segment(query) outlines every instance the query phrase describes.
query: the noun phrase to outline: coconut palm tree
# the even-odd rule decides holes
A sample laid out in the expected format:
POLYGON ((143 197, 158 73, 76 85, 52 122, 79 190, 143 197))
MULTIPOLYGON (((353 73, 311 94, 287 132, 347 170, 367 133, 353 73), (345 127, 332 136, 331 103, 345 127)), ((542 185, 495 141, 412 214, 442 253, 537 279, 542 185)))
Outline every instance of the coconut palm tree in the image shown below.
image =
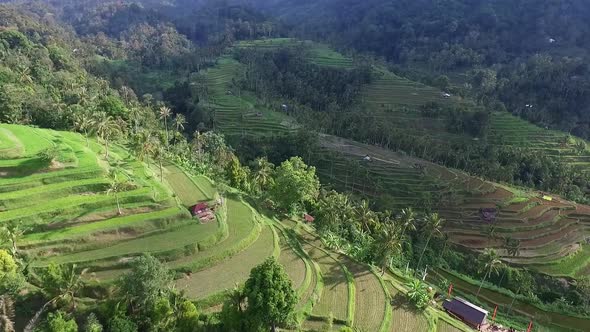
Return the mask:
POLYGON ((360 204, 357 207, 357 217, 360 221, 364 228, 367 233, 370 233, 370 227, 371 225, 375 224, 375 218, 376 216, 374 212, 370 209, 369 204, 367 200, 362 200, 360 204))
POLYGON ((143 111, 140 105, 135 105, 130 108, 129 116, 133 124, 134 132, 136 135, 139 131, 139 126, 141 122, 141 118, 143 114, 143 111))
POLYGON ((416 222, 416 215, 412 208, 404 208, 406 209, 402 209, 398 218, 398 219, 401 224, 403 228, 401 234, 401 235, 405 237, 406 231, 415 231, 416 229, 415 220, 416 222))
POLYGON ((428 246, 430 241, 433 236, 438 236, 442 235, 441 230, 445 220, 438 215, 438 213, 431 213, 426 216, 425 221, 424 230, 428 235, 426 242, 419 259, 416 269, 417 270, 420 268, 422 259, 428 246))
POLYGON ((18 255, 18 250, 17 243, 18 239, 22 237, 26 231, 19 222, 13 222, 9 224, 0 228, 1 232, 0 234, 10 242, 11 246, 11 255, 15 257, 18 255))
POLYGON ((383 276, 394 255, 402 251, 402 244, 403 234, 401 229, 396 223, 384 222, 377 237, 377 242, 379 246, 379 261, 381 268, 381 272, 382 276, 383 276))
POLYGON ((2 295, 0 298, 0 332, 15 332, 14 319, 15 315, 14 304, 12 298, 6 295, 2 295))
POLYGON ((86 146, 89 147, 89 135, 91 131, 93 128, 93 122, 91 118, 88 114, 84 113, 77 113, 74 118, 74 129, 79 132, 84 134, 86 142, 86 146))
POLYGON ((115 197, 117 207, 118 215, 122 215, 122 211, 120 206, 119 193, 125 191, 128 186, 128 183, 120 178, 116 170, 109 173, 110 182, 109 183, 109 187, 107 191, 107 195, 113 194, 115 197))
POLYGON ((481 283, 476 294, 476 299, 479 295, 482 287, 487 278, 493 273, 497 274, 499 270, 502 265, 502 263, 496 251, 492 249, 487 249, 479 256, 479 260, 482 265, 480 272, 485 272, 481 283))
POLYGON ((264 190, 269 187, 272 183, 273 178, 272 177, 274 169, 274 165, 268 161, 266 157, 262 157, 255 160, 254 182, 259 190, 264 190))
POLYGON ((170 108, 166 106, 161 106, 159 110, 160 119, 164 121, 165 126, 166 138, 166 146, 168 146, 169 142, 169 138, 168 127, 167 122, 172 113, 170 108))
POLYGON ((165 151, 163 146, 159 141, 153 140, 153 144, 152 157, 156 160, 157 160, 159 164, 160 178, 161 182, 163 182, 163 160, 165 156, 165 151))
POLYGON ((415 304, 419 308, 425 308, 428 304, 429 298, 427 290, 425 285, 422 281, 414 279, 406 284, 408 291, 406 295, 411 302, 415 304))
POLYGON ((176 114, 174 121, 175 127, 177 132, 180 132, 185 129, 184 125, 187 123, 186 118, 183 114, 176 114))
POLYGON ((92 125, 97 135, 103 142, 105 146, 105 159, 108 159, 109 155, 109 145, 112 138, 121 133, 121 129, 118 122, 111 116, 103 112, 98 112, 92 121, 92 125))
POLYGON ((509 255, 513 257, 519 256, 520 254, 520 240, 509 237, 505 237, 507 238, 504 238, 504 247, 509 255))
POLYGON ((489 242, 496 239, 497 237, 497 230, 495 226, 493 225, 489 225, 484 229, 484 233, 486 236, 489 242))
POLYGON ((48 307, 56 303, 61 302, 75 310, 78 292, 83 285, 82 278, 86 271, 85 269, 80 272, 76 270, 76 264, 68 266, 50 266, 46 271, 41 274, 39 283, 42 291, 49 300, 38 310, 25 327, 24 332, 32 332, 37 324, 42 314, 46 311, 48 307))

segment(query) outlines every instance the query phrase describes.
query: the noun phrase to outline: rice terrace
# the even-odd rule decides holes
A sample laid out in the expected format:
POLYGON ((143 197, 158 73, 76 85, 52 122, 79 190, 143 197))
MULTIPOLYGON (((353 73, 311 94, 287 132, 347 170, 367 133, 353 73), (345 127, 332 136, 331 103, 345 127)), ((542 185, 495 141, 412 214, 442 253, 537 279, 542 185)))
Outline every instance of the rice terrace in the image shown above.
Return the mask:
MULTIPOLYGON (((210 180, 202 176, 193 176, 175 164, 165 164, 161 180, 157 165, 148 165, 134 158, 122 147, 112 146, 108 164, 104 159, 103 148, 92 139, 87 146, 83 135, 12 125, 1 125, 0 131, 6 140, 2 140, 2 208, 0 218, 5 225, 16 219, 26 231, 17 243, 19 251, 36 256, 31 266, 35 268, 46 266, 51 263, 62 264, 73 263, 86 269, 84 277, 88 285, 109 283, 126 271, 129 259, 146 252, 161 258, 177 275, 176 286, 205 308, 217 305, 225 292, 246 280, 250 269, 269 256, 275 256, 284 266, 300 297, 298 309, 303 317, 307 317, 304 327, 321 327, 325 318, 333 315, 335 324, 355 326, 364 331, 395 331, 393 319, 399 316, 389 302, 390 293, 403 291, 403 279, 388 273, 382 276, 371 267, 355 262, 342 254, 331 251, 300 222, 271 219, 256 211, 235 192, 218 190, 210 180), (213 202, 217 200, 224 202, 215 211, 215 222, 202 223, 191 217, 187 208, 198 202, 213 202), (51 164, 40 162, 36 154, 42 149, 54 147, 59 152, 51 164), (110 184, 109 176, 116 176, 127 184, 124 190, 111 194, 108 190, 110 184)), ((413 324, 432 330, 441 324, 450 324, 459 330, 469 330, 463 324, 434 309, 421 314, 410 312, 402 315, 408 330, 413 324)), ((97 299, 89 297, 82 301, 88 304, 97 299)))

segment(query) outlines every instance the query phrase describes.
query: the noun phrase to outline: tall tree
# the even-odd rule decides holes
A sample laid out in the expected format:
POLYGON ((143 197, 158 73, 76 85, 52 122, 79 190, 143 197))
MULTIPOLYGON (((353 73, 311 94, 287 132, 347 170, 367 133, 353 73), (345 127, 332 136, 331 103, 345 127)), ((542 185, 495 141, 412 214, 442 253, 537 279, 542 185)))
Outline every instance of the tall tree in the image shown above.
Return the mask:
POLYGON ((93 123, 91 118, 88 113, 83 112, 81 113, 77 113, 74 118, 74 129, 79 132, 84 134, 86 143, 86 146, 89 147, 89 135, 91 132, 93 128, 93 123))
POLYGON ((134 260, 131 266, 131 271, 123 276, 119 282, 120 289, 122 293, 128 300, 136 312, 148 309, 150 304, 153 304, 160 297, 166 295, 169 291, 173 280, 173 276, 169 270, 156 258, 150 255, 143 255, 134 260))
POLYGON ((296 293, 293 289, 291 281, 281 265, 271 256, 263 263, 252 269, 249 279, 245 282, 244 293, 247 299, 247 306, 246 313, 260 325, 270 327, 271 331, 276 331, 276 328, 285 324, 295 311, 295 306, 298 299, 296 293))
POLYGON ((268 161, 266 157, 257 158, 254 163, 254 182, 256 187, 258 191, 265 191, 271 187, 273 182, 274 165, 268 161))
POLYGON ((103 112, 99 112, 95 114, 93 121, 93 126, 95 131, 97 135, 103 142, 105 146, 105 159, 108 159, 109 155, 109 145, 112 138, 113 138, 122 132, 122 128, 119 127, 119 123, 111 116, 103 112))
POLYGON ((61 302, 66 306, 76 309, 77 295, 82 286, 82 276, 86 270, 78 271, 76 265, 60 266, 51 264, 39 274, 38 286, 39 285, 43 293, 48 300, 36 313, 27 324, 24 331, 29 332, 33 331, 41 316, 47 309, 51 305, 61 302))
POLYGON ((422 259, 427 249, 431 239, 435 235, 441 235, 441 230, 444 223, 444 219, 439 216, 438 213, 431 213, 426 216, 424 221, 425 223, 423 229, 428 235, 427 239, 419 259, 416 269, 417 270, 420 268, 422 259))
POLYGON ((168 124, 168 118, 172 115, 171 110, 169 107, 165 106, 161 106, 159 110, 159 115, 161 120, 163 120, 165 125, 166 139, 166 147, 168 146, 170 139, 169 141, 168 124))
POLYGON ((378 257, 381 268, 381 274, 384 275, 386 270, 390 263, 393 256, 401 252, 402 248, 402 236, 403 238, 402 230, 396 223, 390 222, 383 222, 380 230, 377 237, 378 251, 379 252, 378 257))
POLYGON ((280 209, 284 211, 292 211, 307 202, 314 200, 318 197, 319 193, 320 184, 315 172, 315 168, 306 165, 300 157, 293 157, 288 160, 283 162, 276 170, 275 181, 273 186, 270 191, 272 196, 280 209))
POLYGON ((122 211, 120 205, 119 194, 124 191, 129 187, 129 183, 121 176, 117 170, 112 170, 109 174, 109 180, 110 178, 109 186, 107 191, 107 195, 114 195, 116 202, 117 207, 118 215, 122 215, 122 211))
POLYGON ((476 294, 476 299, 479 295, 482 287, 487 278, 493 273, 498 273, 499 269, 503 264, 500 259, 496 251, 492 249, 487 249, 478 257, 481 265, 480 272, 484 272, 484 276, 476 294))
POLYGON ((376 215, 374 211, 372 211, 367 200, 361 200, 360 204, 356 207, 357 217, 365 231, 368 233, 371 233, 371 228, 375 223, 376 215))
POLYGON ((183 114, 177 114, 175 115, 174 124, 177 132, 181 132, 186 127, 184 127, 186 123, 187 123, 186 118, 183 114))
POLYGON ((410 207, 411 208, 406 208, 402 209, 399 216, 398 215, 398 219, 401 224, 403 228, 401 234, 402 236, 406 236, 406 232, 409 231, 415 231, 416 229, 415 220, 416 222, 416 215, 412 208, 410 207))

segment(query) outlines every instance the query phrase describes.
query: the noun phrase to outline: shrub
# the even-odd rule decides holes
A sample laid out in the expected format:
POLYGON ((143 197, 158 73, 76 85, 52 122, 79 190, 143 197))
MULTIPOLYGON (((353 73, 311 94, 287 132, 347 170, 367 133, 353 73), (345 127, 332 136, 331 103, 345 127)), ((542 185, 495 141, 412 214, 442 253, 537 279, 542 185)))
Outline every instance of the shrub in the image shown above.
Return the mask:
POLYGON ((137 325, 128 318, 127 317, 119 316, 114 316, 109 322, 108 327, 108 331, 111 332, 137 332, 138 330, 137 325))
POLYGON ((78 327, 74 319, 70 319, 67 315, 62 312, 58 311, 58 312, 49 314, 47 320, 47 330, 50 332, 78 332, 78 327))

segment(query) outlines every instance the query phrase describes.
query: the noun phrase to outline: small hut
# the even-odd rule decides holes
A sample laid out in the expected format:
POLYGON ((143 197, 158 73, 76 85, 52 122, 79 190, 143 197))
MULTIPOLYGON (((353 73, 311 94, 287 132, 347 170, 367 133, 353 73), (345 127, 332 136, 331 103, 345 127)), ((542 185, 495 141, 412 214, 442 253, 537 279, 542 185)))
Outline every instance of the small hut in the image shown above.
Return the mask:
POLYGON ((490 223, 495 222, 497 215, 498 212, 496 208, 481 208, 479 212, 480 212, 480 216, 483 221, 490 223))
POLYGON ((450 314, 465 322, 468 325, 479 330, 486 322, 488 311, 469 302, 464 299, 457 297, 453 298, 455 299, 443 301, 443 308, 450 314))
POLYGON ((313 223, 315 220, 316 219, 312 216, 306 213, 305 212, 303 216, 306 223, 313 223))
POLYGON ((191 207, 190 209, 193 216, 196 216, 210 209, 208 203, 206 202, 201 202, 191 207))
POLYGON ((215 216, 213 210, 212 210, 207 202, 202 202, 195 205, 190 208, 190 211, 193 217, 197 217, 201 222, 207 222, 211 221, 215 219, 215 216))

